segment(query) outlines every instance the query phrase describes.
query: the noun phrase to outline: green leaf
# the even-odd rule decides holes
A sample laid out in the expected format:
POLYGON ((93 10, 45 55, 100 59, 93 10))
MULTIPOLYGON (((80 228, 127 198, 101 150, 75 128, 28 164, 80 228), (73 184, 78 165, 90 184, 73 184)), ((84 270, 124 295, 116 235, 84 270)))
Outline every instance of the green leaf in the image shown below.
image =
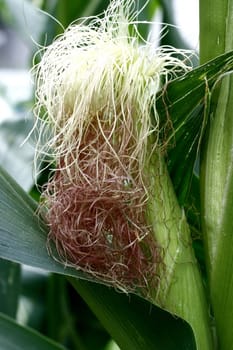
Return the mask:
POLYGON ((20 265, 15 263, 0 259, 0 312, 4 313, 14 318, 16 314, 18 303, 18 299, 20 291, 20 265))
POLYGON ((63 274, 70 275, 82 278, 89 278, 86 275, 73 269, 66 267, 56 261, 49 256, 46 247, 47 228, 44 222, 39 217, 37 213, 37 203, 31 199, 13 179, 1 168, 0 169, 0 246, 0 257, 5 259, 24 264, 63 274))
MULTIPOLYGON (((153 307, 155 311, 152 318, 151 311, 152 306, 141 299, 137 298, 137 302, 133 302, 134 296, 129 298, 122 294, 116 292, 108 287, 99 285, 95 283, 88 283, 80 279, 72 281, 80 294, 88 303, 103 323, 106 328, 119 344, 123 345, 122 350, 131 350, 157 349, 166 348, 167 350, 186 349, 195 349, 192 331, 190 327, 182 321, 163 311, 153 307), (179 336, 182 332, 185 341, 179 336), (149 347, 144 347, 145 343, 149 347)), ((46 235, 47 231, 45 226, 35 213, 36 209, 36 203, 27 195, 22 190, 2 169, 0 172, 0 233, 1 237, 0 244, 0 257, 45 269, 45 270, 88 279, 88 276, 72 269, 65 268, 48 256, 46 249, 46 235)))
POLYGON ((15 322, 10 318, 0 313, 0 348, 6 350, 33 350, 31 349, 39 350, 65 350, 65 348, 54 342, 48 338, 45 337, 31 329, 21 326, 15 322))
POLYGON ((121 350, 142 350, 151 349, 156 350, 164 349, 169 350, 196 349, 193 335, 190 327, 185 322, 175 318, 170 314, 134 295, 128 296, 123 294, 117 293, 111 288, 104 286, 88 282, 74 279, 69 279, 74 287, 86 302, 118 344, 121 350))
POLYGON ((158 97, 156 104, 161 121, 161 126, 164 126, 163 136, 165 135, 170 145, 168 149, 167 162, 170 175, 180 204, 184 205, 187 200, 193 174, 193 171, 199 148, 200 143, 206 127, 209 107, 209 102, 212 90, 215 85, 222 76, 233 69, 233 52, 231 51, 199 67, 192 70, 183 76, 171 81, 166 88, 158 97), (167 127, 169 119, 172 123, 172 128, 167 127))

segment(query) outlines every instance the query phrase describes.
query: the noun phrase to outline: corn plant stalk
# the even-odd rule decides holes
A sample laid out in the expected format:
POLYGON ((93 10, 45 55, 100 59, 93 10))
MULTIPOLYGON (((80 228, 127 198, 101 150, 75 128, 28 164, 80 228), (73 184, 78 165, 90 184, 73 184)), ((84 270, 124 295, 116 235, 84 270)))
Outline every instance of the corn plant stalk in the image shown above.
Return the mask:
POLYGON ((189 229, 183 210, 180 208, 170 180, 164 160, 160 153, 156 153, 153 157, 148 169, 152 183, 151 188, 150 200, 148 206, 148 220, 152 225, 156 238, 164 249, 164 265, 159 286, 159 289, 154 297, 155 303, 172 313, 184 319, 189 323, 193 330, 196 342, 197 349, 213 349, 212 336, 211 336, 208 311, 201 279, 196 260, 194 256, 189 229))
MULTIPOLYGON (((210 292, 216 324, 217 333, 219 345, 222 350, 233 348, 233 334, 232 330, 233 318, 233 277, 232 273, 233 261, 232 247, 233 243, 232 229, 233 231, 232 214, 233 158, 232 152, 233 146, 233 79, 232 74, 222 78, 222 80, 216 87, 211 106, 212 117, 207 140, 202 160, 201 180, 202 186, 202 209, 203 229, 206 251, 206 257, 208 269, 210 292)), ((233 0, 208 0, 200 2, 200 58, 202 63, 220 54, 232 50, 233 46, 232 34, 233 26, 233 0)))

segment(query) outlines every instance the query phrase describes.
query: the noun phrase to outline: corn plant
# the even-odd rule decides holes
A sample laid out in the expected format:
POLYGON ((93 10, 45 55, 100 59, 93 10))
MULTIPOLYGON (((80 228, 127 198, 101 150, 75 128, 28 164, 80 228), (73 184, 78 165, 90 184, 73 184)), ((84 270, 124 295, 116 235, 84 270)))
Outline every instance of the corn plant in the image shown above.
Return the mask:
MULTIPOLYGON (((232 144, 231 99, 233 58, 231 31, 233 11, 233 2, 216 0, 200 2, 200 53, 198 66, 193 52, 184 47, 177 31, 167 27, 162 32, 159 48, 150 39, 149 26, 155 12, 160 8, 165 19, 172 20, 168 2, 121 0, 66 3, 61 1, 41 2, 41 8, 55 16, 65 26, 62 30, 42 12, 35 11, 42 24, 36 34, 38 39, 44 38, 43 30, 49 42, 35 55, 32 73, 35 82, 34 121, 30 135, 35 141, 35 183, 26 193, 4 169, 0 167, 0 295, 0 343, 2 349, 118 349, 126 350, 175 349, 233 349, 233 303, 231 223, 232 201, 232 144), (22 306, 25 299, 31 306, 24 320, 22 306), (37 268, 41 271, 27 272, 26 266, 37 268)), ((6 2, 8 12, 17 15, 12 1, 6 2)), ((27 10, 34 11, 33 3, 28 3, 27 10)))

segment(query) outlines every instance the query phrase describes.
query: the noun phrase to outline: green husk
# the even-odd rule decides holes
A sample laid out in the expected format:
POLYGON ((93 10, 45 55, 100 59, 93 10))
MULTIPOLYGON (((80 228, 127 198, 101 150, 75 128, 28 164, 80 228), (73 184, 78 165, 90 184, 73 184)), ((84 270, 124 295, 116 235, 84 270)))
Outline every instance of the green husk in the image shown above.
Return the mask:
POLYGON ((197 349, 213 349, 207 305, 201 277, 193 250, 189 227, 186 220, 184 212, 179 206, 163 157, 159 154, 155 154, 151 160, 148 170, 150 174, 151 181, 151 189, 148 207, 148 221, 152 224, 154 233, 158 242, 163 249, 163 264, 161 268, 159 289, 154 294, 153 299, 154 303, 160 306, 173 314, 182 318, 188 322, 193 330, 196 342, 197 349))

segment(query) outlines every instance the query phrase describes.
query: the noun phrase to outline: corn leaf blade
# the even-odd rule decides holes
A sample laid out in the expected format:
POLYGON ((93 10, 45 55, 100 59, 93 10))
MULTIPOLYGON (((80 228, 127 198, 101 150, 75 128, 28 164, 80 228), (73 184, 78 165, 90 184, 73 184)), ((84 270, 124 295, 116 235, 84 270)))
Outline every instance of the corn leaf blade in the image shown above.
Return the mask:
POLYGON ((45 337, 31 329, 21 326, 15 322, 10 318, 0 313, 0 348, 6 350, 29 350, 33 349, 40 350, 65 350, 65 348, 54 342, 48 338, 45 337))
POLYGON ((164 132, 169 144, 167 158, 168 169, 180 204, 184 205, 187 201, 193 173, 194 166, 196 161, 200 143, 205 130, 206 125, 208 122, 207 118, 209 106, 209 101, 212 90, 219 79, 225 74, 233 69, 233 52, 231 51, 212 60, 205 64, 194 69, 183 76, 174 80, 169 83, 164 91, 159 93, 156 103, 161 122, 161 126, 164 127, 164 132), (166 124, 167 120, 171 120, 172 124, 172 129, 166 129, 166 124))

